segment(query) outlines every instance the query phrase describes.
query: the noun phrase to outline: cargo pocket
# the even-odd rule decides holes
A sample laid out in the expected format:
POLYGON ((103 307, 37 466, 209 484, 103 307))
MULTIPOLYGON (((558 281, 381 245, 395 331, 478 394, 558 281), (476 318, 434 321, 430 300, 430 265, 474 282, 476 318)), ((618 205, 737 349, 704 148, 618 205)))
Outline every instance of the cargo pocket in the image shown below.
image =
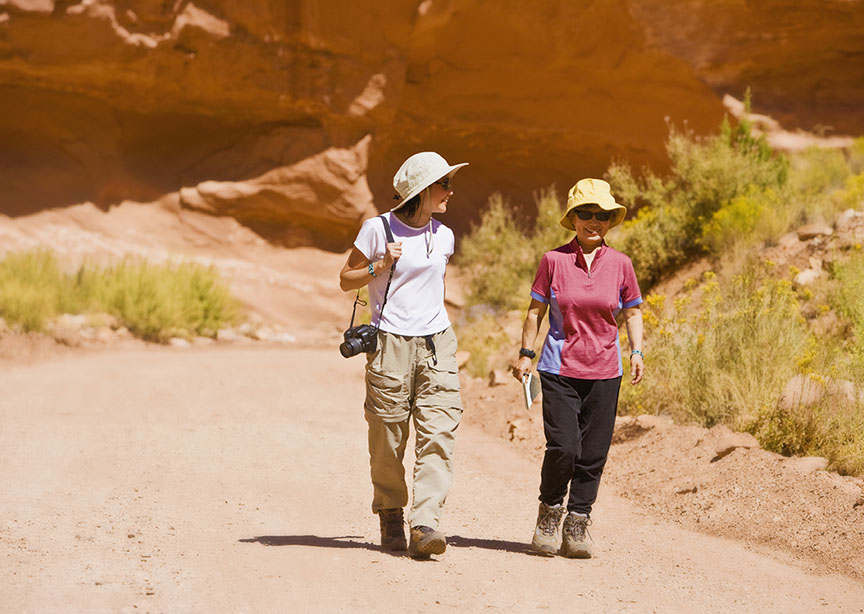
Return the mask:
POLYGON ((429 365, 425 370, 425 385, 421 387, 422 393, 418 395, 415 405, 423 407, 434 407, 462 409, 458 372, 455 359, 451 360, 442 360, 436 365, 429 365))
POLYGON ((366 398, 364 406, 367 413, 387 422, 405 420, 408 415, 408 393, 404 379, 390 374, 379 372, 369 369, 366 374, 366 398))

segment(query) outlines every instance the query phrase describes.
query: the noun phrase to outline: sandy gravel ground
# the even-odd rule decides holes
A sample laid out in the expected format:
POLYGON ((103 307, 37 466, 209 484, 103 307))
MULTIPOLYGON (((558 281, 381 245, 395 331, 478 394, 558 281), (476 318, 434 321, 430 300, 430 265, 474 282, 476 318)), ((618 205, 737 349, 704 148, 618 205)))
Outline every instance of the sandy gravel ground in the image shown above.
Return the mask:
POLYGON ((182 350, 162 348, 65 355, 32 364, 4 365, 0 383, 0 612, 433 612, 437 611, 736 612, 864 612, 864 584, 843 575, 816 575, 795 564, 731 540, 694 533, 641 513, 629 502, 602 490, 592 529, 599 555, 590 561, 538 558, 525 553, 536 512, 538 468, 529 456, 477 427, 469 405, 457 444, 457 477, 442 528, 451 536, 449 550, 438 561, 418 562, 377 549, 377 519, 369 513, 370 490, 362 408, 362 359, 343 360, 334 349, 213 348, 182 350))

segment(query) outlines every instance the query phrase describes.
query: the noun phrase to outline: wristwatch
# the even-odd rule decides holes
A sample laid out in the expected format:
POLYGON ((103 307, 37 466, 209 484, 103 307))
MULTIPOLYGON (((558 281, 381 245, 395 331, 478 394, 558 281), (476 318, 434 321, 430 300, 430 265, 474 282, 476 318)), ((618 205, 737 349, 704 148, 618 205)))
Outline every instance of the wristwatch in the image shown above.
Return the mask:
POLYGON ((523 347, 519 351, 519 357, 524 356, 528 357, 533 360, 536 356, 536 354, 532 349, 523 347))

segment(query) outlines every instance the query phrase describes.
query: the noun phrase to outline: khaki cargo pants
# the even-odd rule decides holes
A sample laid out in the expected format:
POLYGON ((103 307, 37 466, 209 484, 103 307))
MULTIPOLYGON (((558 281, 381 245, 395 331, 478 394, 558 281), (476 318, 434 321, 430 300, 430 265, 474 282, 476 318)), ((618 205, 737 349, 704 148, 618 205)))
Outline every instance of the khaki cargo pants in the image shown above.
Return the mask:
POLYGON ((412 508, 407 516, 410 526, 427 526, 437 529, 443 506, 452 484, 454 433, 460 422, 462 411, 456 357, 457 340, 452 329, 448 329, 431 336, 435 351, 425 337, 402 336, 382 331, 378 331, 378 348, 367 358, 365 414, 368 425, 368 436, 373 494, 372 510, 377 513, 381 509, 404 508, 408 502, 403 459, 409 435, 409 424, 412 420, 416 434, 412 508))

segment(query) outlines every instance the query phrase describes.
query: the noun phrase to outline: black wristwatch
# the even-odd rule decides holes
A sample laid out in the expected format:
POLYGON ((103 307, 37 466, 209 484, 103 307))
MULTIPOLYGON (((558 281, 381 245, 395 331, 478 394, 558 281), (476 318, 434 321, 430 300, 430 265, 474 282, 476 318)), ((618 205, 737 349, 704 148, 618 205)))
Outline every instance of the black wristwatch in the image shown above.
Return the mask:
POLYGON ((536 356, 536 354, 532 349, 523 347, 519 351, 519 357, 523 356, 528 357, 533 360, 536 356))

